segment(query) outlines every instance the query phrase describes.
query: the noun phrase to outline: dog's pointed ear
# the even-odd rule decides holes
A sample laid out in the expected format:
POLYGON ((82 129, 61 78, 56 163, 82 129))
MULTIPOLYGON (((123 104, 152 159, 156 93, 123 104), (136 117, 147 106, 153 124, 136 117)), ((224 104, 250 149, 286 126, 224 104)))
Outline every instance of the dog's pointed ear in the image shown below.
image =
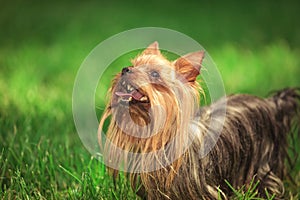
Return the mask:
POLYGON ((200 74, 200 72, 205 53, 204 51, 199 51, 191 53, 181 57, 174 61, 175 70, 187 81, 190 82, 194 82, 199 74, 200 74))
POLYGON ((142 54, 147 55, 161 55, 159 48, 159 45, 157 41, 155 41, 155 42, 151 44, 144 50, 142 54))

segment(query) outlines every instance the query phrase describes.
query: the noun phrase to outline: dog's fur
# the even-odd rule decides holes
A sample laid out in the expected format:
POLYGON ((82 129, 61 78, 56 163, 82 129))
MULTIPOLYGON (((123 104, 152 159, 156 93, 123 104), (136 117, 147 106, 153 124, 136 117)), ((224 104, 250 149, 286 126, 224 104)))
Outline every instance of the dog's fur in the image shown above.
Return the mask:
MULTIPOLYGON (((114 79, 110 92, 110 102, 107 106, 99 125, 99 142, 106 160, 115 162, 125 168, 143 168, 139 173, 128 173, 133 187, 142 184, 138 194, 149 199, 206 199, 229 198, 232 192, 225 180, 236 188, 243 186, 248 187, 251 181, 260 181, 257 189, 261 197, 265 195, 265 190, 279 198, 283 197, 284 189, 282 180, 286 172, 284 163, 287 156, 287 134, 292 131, 292 127, 299 127, 299 89, 286 89, 278 92, 266 99, 248 95, 231 95, 207 107, 199 108, 200 94, 201 88, 196 79, 199 74, 204 55, 203 51, 195 52, 179 58, 173 62, 168 61, 160 52, 156 42, 148 47, 144 52, 132 61, 133 66, 125 68, 114 79), (111 117, 110 123, 106 135, 107 139, 103 147, 101 133, 105 120, 111 117), (225 120, 222 129, 210 125, 212 121, 221 123, 222 109, 227 103, 225 120), (211 142, 216 143, 206 156, 201 157, 199 151, 211 142), (167 165, 154 170, 148 170, 147 166, 153 165, 160 166, 161 162, 170 160, 170 158, 177 158, 167 165), (126 163, 130 153, 146 154, 152 152, 150 156, 140 156, 126 163), (164 159, 159 156, 154 154, 160 150, 164 150, 164 159), (186 150, 185 145, 189 138, 193 140, 186 150), (118 148, 128 152, 123 154, 118 153, 118 148)), ((117 176, 119 170, 110 168, 111 173, 117 176)))

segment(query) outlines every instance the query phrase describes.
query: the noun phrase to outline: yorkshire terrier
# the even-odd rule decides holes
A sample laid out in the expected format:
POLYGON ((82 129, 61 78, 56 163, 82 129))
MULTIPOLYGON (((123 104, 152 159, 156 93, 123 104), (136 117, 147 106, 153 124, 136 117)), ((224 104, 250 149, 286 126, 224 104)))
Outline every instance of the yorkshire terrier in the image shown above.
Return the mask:
POLYGON ((284 89, 265 99, 248 95, 233 95, 225 97, 209 106, 199 107, 201 87, 197 80, 205 54, 204 51, 194 52, 181 57, 174 61, 170 61, 163 56, 158 47, 158 43, 154 42, 132 61, 132 66, 123 68, 113 81, 110 91, 110 102, 107 106, 100 121, 99 130, 99 143, 102 149, 106 162, 113 163, 109 168, 115 178, 121 170, 126 171, 133 188, 140 186, 136 193, 143 198, 150 199, 229 199, 233 193, 231 188, 249 187, 252 181, 260 181, 256 191, 262 198, 266 193, 273 194, 278 198, 282 198, 284 194, 283 179, 287 172, 284 161, 288 158, 288 134, 299 128, 299 102, 300 98, 299 89, 284 89), (101 132, 107 119, 111 119, 106 132, 106 138, 104 142, 101 132), (225 105, 223 121, 220 116, 225 105), (208 153, 203 153, 205 149, 209 149, 208 153))

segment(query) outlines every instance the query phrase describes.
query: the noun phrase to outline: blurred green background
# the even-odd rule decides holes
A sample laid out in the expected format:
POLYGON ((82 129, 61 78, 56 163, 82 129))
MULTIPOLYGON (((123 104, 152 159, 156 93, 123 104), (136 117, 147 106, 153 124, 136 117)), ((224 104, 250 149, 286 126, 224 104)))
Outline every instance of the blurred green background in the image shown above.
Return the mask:
MULTIPOLYGON (((300 86, 300 5, 299 1, 268 1, 264 0, 244 1, 160 1, 156 0, 152 1, 36 1, 8 1, 0 0, 0 196, 4 199, 16 198, 27 199, 62 199, 95 199, 129 199, 136 198, 126 181, 121 181, 114 188, 101 163, 90 156, 81 143, 76 132, 72 116, 72 89, 77 71, 85 58, 97 44, 115 34, 132 28, 153 26, 174 29, 191 37, 200 43, 209 53, 221 72, 227 93, 248 93, 263 96, 274 90, 290 86, 300 86)), ((99 98, 98 113, 104 106, 105 90, 95 98, 99 98)), ((105 88, 109 86, 113 74, 104 79, 105 88)), ((292 185, 287 190, 297 191, 292 185)), ((300 170, 297 166, 295 174, 300 170)))

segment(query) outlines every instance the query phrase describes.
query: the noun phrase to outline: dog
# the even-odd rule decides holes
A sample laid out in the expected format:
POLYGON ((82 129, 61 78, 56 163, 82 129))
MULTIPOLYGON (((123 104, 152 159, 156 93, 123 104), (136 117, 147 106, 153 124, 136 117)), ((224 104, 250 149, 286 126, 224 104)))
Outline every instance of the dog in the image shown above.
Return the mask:
POLYGON ((170 61, 161 54, 157 42, 154 42, 132 61, 132 66, 124 67, 120 73, 113 79, 109 94, 110 98, 99 124, 99 143, 107 163, 114 163, 114 167, 107 168, 116 179, 120 170, 125 170, 133 188, 137 188, 138 195, 146 199, 226 199, 232 196, 233 192, 228 183, 235 188, 243 187, 248 188, 253 181, 259 183, 256 189, 260 197, 265 197, 266 193, 274 194, 276 198, 282 198, 284 194, 283 179, 287 172, 284 162, 288 156, 288 136, 293 129, 299 127, 299 102, 300 98, 299 89, 291 88, 284 89, 265 99, 245 94, 227 96, 208 106, 199 107, 202 89, 197 79, 200 73, 205 52, 201 51, 191 53, 181 57, 174 61, 170 61), (110 119, 106 134, 106 141, 101 135, 106 119, 110 119))

